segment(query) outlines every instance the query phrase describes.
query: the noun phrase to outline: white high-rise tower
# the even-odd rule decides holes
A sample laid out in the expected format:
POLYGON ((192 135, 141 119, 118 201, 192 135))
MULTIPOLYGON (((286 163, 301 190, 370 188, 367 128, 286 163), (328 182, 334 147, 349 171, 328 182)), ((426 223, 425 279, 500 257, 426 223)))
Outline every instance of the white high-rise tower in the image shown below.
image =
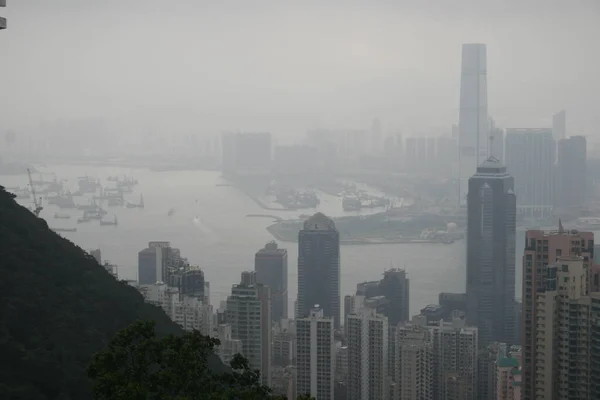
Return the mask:
POLYGON ((489 156, 489 137, 490 133, 487 104, 487 61, 485 44, 463 44, 462 51, 461 83, 460 98, 459 125, 459 205, 465 205, 468 189, 468 179, 476 173, 477 166, 484 162, 489 156))

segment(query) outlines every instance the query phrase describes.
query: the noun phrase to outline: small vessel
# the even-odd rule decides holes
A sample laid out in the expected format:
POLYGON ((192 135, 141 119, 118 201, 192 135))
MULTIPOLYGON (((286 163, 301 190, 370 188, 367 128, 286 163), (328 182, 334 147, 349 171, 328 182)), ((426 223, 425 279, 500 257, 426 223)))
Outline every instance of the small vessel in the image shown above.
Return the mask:
POLYGON ((76 232, 77 230, 77 228, 50 228, 55 232, 76 232))
POLYGON ((58 212, 54 214, 54 218, 59 219, 70 219, 71 217, 71 215, 64 213, 62 213, 58 212))
POLYGON ((127 203, 127 208, 144 208, 144 204, 143 195, 141 195, 140 198, 140 202, 139 204, 131 203, 127 203))
POLYGON ((68 192, 64 192, 66 193, 62 193, 52 196, 47 196, 47 200, 48 204, 51 204, 59 206, 61 208, 75 208, 75 203, 74 203, 72 194, 68 192))
POLYGON ((78 225, 80 223, 83 223, 90 222, 92 219, 84 217, 83 218, 79 218, 77 221, 78 225))
POLYGON ((115 214, 114 221, 108 221, 100 220, 100 225, 118 225, 118 221, 116 216, 115 214))
POLYGON ((84 193, 95 193, 98 188, 101 187, 100 183, 98 179, 94 179, 90 177, 86 176, 78 178, 78 182, 79 192, 84 193))
POLYGON ((108 200, 108 206, 123 206, 124 204, 124 199, 121 197, 110 197, 108 200))
POLYGON ((168 214, 168 216, 173 216, 175 212, 175 210, 176 209, 173 208, 169 209, 168 214))

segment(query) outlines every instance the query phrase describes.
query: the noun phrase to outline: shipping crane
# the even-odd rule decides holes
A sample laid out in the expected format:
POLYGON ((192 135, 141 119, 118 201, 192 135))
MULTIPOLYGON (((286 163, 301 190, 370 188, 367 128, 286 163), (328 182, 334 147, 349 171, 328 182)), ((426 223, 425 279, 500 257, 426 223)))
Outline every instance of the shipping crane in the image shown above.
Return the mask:
POLYGON ((41 196, 38 201, 36 194, 35 189, 32 178, 30 169, 28 168, 27 170, 28 174, 29 182, 31 189, 32 194, 35 208, 34 208, 33 212, 36 217, 39 217, 39 215, 43 208, 41 204, 42 202, 41 196))

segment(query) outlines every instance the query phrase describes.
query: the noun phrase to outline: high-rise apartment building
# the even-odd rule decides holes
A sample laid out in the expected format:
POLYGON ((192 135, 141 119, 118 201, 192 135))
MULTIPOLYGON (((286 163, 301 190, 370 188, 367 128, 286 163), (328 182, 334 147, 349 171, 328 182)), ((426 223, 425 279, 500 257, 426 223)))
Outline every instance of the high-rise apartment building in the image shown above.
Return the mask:
POLYGON ((517 208, 519 213, 536 217, 547 217, 552 211, 554 200, 554 177, 556 144, 553 138, 553 133, 551 129, 506 129, 506 166, 508 171, 514 178, 514 188, 517 198, 517 208))
POLYGON ((592 298, 588 296, 587 263, 582 256, 559 256, 555 264, 547 266, 544 288, 538 291, 536 298, 537 307, 535 320, 536 332, 532 345, 537 350, 535 358, 529 361, 529 370, 532 374, 532 389, 526 393, 525 399, 590 399, 598 397, 590 397, 592 380, 597 380, 598 376, 592 374, 592 358, 600 354, 600 349, 594 349, 591 345, 593 329, 599 330, 598 315, 590 314, 592 298))
POLYGON ((204 335, 212 335, 212 330, 213 310, 212 306, 201 298, 188 296, 181 296, 179 301, 176 302, 171 319, 187 331, 197 330, 204 335))
POLYGON ((232 359, 234 355, 242 353, 242 340, 233 339, 231 325, 227 324, 220 324, 217 329, 217 336, 221 344, 216 348, 216 353, 227 366, 232 359))
POLYGON ((273 360, 272 362, 274 366, 286 367, 290 365, 295 365, 295 359, 296 337, 295 333, 289 332, 278 332, 273 336, 272 353, 273 360))
POLYGON ((495 159, 491 158, 478 167, 477 172, 469 181, 468 203, 467 250, 467 280, 466 284, 467 304, 467 325, 478 327, 480 345, 485 346, 493 341, 497 341, 512 344, 515 332, 515 251, 516 229, 516 202, 513 177, 508 174, 505 167, 495 159))
POLYGON ((476 172, 478 166, 488 158, 489 144, 489 130, 487 100, 487 60, 485 44, 463 44, 462 51, 461 83, 460 96, 459 125, 458 129, 459 135, 459 204, 463 205, 467 203, 468 181, 476 172))
POLYGON ((349 315, 347 321, 348 369, 349 373, 348 386, 348 399, 353 400, 361 400, 365 399, 376 400, 383 400, 388 399, 389 386, 388 377, 388 322, 386 317, 369 308, 362 308, 356 313, 349 315))
POLYGON ((434 376, 433 347, 432 336, 428 330, 421 326, 410 324, 402 324, 393 330, 395 337, 395 352, 392 354, 395 365, 395 373, 391 376, 394 381, 392 395, 393 400, 433 400, 433 394, 434 376))
POLYGON ((517 358, 510 356, 512 357, 502 357, 498 359, 495 366, 496 384, 495 396, 494 399, 499 400, 521 400, 521 372, 519 360, 517 358))
POLYGON ((298 395, 309 394, 317 400, 333 400, 334 396, 335 353, 334 332, 334 321, 332 317, 325 317, 322 309, 317 307, 310 311, 309 315, 296 321, 297 339, 297 381, 296 386, 298 395))
POLYGON ((264 248, 259 250, 255 255, 255 270, 258 283, 268 286, 271 290, 272 318, 275 323, 288 317, 288 293, 287 289, 288 271, 288 263, 287 250, 278 248, 277 243, 273 241, 266 244, 264 248))
POLYGON ((522 386, 524 399, 536 399, 536 383, 534 373, 539 358, 548 355, 543 349, 538 349, 536 339, 540 334, 538 330, 539 307, 538 300, 539 296, 546 291, 548 270, 548 266, 556 263, 559 257, 568 256, 578 256, 583 257, 584 268, 589 271, 594 255, 594 237, 592 232, 565 231, 559 223, 559 230, 546 232, 538 230, 531 230, 526 233, 525 247, 523 256, 522 329, 522 361, 523 381, 522 386))
POLYGON ((507 353, 506 344, 494 342, 485 347, 479 349, 478 357, 477 380, 477 399, 495 399, 497 386, 496 375, 496 366, 497 362, 501 357, 505 357, 507 353))
POLYGON ((557 177, 556 186, 556 205, 562 209, 577 209, 582 207, 585 203, 587 184, 587 144, 585 136, 574 136, 569 138, 560 140, 558 144, 557 177))
POLYGON ((381 295, 385 297, 388 301, 387 312, 384 313, 387 318, 390 326, 395 326, 401 322, 409 321, 409 315, 410 281, 406 272, 404 269, 392 268, 385 271, 383 277, 379 283, 379 288, 381 295))
POLYGON ((566 132, 566 110, 561 110, 553 115, 553 122, 552 131, 554 140, 557 142, 567 137, 566 132))
MULTIPOLYGON (((466 326, 464 317, 453 313, 452 322, 439 321, 439 324, 428 324, 425 317, 421 316, 414 317, 411 323, 400 324, 396 330, 396 360, 394 393, 418 393, 419 398, 439 400, 454 398, 458 400, 477 400, 477 371, 478 331, 476 327, 466 326), (407 358, 408 365, 400 365, 398 357, 402 357, 403 348, 407 340, 416 340, 423 347, 425 343, 431 343, 433 377, 427 378, 431 374, 429 364, 426 358, 427 350, 420 351, 418 360, 423 361, 420 366, 411 367, 407 358), (403 382, 427 382, 430 378, 430 384, 426 387, 410 384, 406 387, 402 387, 403 382), (419 337, 418 332, 423 332, 425 336, 419 337), (413 372, 418 376, 412 377, 413 372)), ((405 397, 396 397, 402 399, 405 397)))
POLYGON ((317 213, 304 222, 303 229, 299 232, 298 249, 298 314, 300 318, 307 316, 316 303, 321 307, 325 316, 334 318, 335 328, 339 330, 340 324, 340 244, 339 233, 333 221, 321 213, 317 213))
POLYGON ((465 326, 465 320, 461 318, 456 318, 450 323, 442 322, 433 331, 434 374, 434 399, 455 398, 462 400, 476 400, 477 368, 478 328, 465 326))
POLYGON ((171 247, 170 242, 162 241, 154 241, 148 243, 148 248, 144 249, 138 253, 138 280, 139 284, 154 284, 158 282, 170 283, 170 278, 173 271, 174 267, 178 266, 178 262, 180 259, 180 254, 179 250, 171 247))
POLYGON ((160 282, 153 284, 138 284, 136 287, 143 297, 146 302, 162 308, 169 318, 186 331, 197 330, 206 335, 212 335, 212 306, 195 297, 182 296, 177 288, 169 286, 165 283, 160 282))
POLYGON ((271 378, 271 340, 270 287, 256 283, 256 275, 254 271, 243 272, 240 284, 233 285, 231 295, 227 298, 226 313, 226 322, 231 325, 232 333, 232 338, 242 341, 242 353, 248 360, 252 369, 260 369, 262 383, 269 386, 271 378))

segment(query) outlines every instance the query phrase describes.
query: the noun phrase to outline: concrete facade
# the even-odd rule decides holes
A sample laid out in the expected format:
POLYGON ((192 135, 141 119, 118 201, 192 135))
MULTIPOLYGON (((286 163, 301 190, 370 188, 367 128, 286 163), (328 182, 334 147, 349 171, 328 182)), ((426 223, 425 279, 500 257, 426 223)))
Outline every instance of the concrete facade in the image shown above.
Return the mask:
POLYGON ((334 400, 335 359, 334 326, 334 318, 324 316, 323 310, 319 308, 313 308, 307 317, 296 320, 297 344, 297 373, 296 392, 298 396, 309 394, 317 400, 334 400))
POLYGON ((369 308, 363 308, 348 316, 347 340, 348 344, 348 396, 349 400, 387 400, 389 391, 388 372, 388 321, 386 317, 369 308))
POLYGON ((476 171, 478 166, 488 158, 489 148, 489 128, 487 98, 487 56, 485 44, 462 44, 462 58, 460 96, 459 123, 458 129, 459 135, 459 204, 465 205, 467 201, 468 181, 476 171))
POLYGON ((492 157, 477 168, 477 173, 469 180, 467 240, 467 279, 466 284, 467 306, 467 325, 479 327, 479 345, 484 346, 494 341, 513 344, 515 332, 515 254, 516 232, 516 199, 514 191, 514 179, 506 172, 506 167, 492 157))

